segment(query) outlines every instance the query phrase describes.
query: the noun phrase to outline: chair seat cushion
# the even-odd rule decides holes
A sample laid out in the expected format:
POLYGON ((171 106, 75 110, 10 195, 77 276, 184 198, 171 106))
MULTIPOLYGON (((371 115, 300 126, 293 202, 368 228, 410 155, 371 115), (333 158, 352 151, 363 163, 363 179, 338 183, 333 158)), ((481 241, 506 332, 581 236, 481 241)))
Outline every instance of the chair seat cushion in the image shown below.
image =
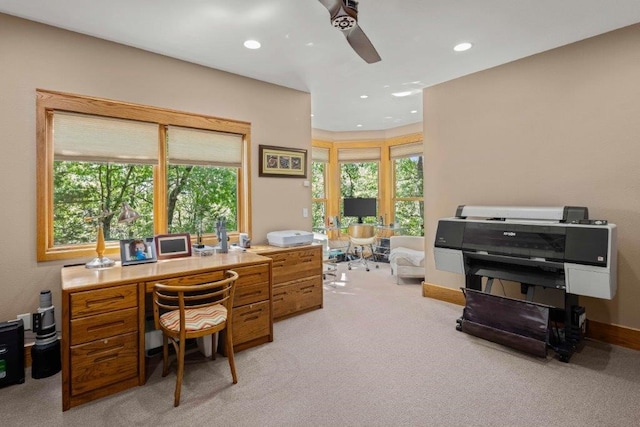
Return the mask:
POLYGON ((398 247, 390 250, 389 261, 401 265, 405 265, 422 266, 424 261, 425 256, 424 251, 419 251, 407 248, 402 247, 398 247))
MULTIPOLYGON (((227 317, 227 311, 225 307, 220 304, 211 306, 191 309, 185 309, 185 327, 187 331, 195 331, 209 328, 219 324, 225 321, 227 317)), ((180 310, 173 310, 160 316, 159 321, 164 328, 177 332, 180 327, 180 310)))
POLYGON ((350 240, 351 244, 356 245, 371 245, 375 243, 376 239, 375 235, 374 237, 358 238, 354 237, 350 237, 350 240))

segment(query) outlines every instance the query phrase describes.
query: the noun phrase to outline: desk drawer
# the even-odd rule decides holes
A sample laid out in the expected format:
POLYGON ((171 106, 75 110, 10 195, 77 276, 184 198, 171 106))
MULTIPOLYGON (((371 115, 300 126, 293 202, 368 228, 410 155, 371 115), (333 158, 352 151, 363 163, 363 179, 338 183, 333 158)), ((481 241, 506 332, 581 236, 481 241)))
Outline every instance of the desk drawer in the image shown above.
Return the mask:
POLYGON ((248 304, 264 301, 269 299, 269 283, 267 282, 258 283, 240 286, 236 285, 234 300, 234 307, 239 307, 248 304))
POLYGON ((95 290, 77 292, 70 295, 71 303, 70 310, 72 319, 92 315, 110 312, 122 309, 132 308, 137 306, 137 285, 131 284, 95 290))
POLYGON ((224 270, 218 270, 210 272, 185 276, 176 278, 164 279, 154 281, 146 282, 145 289, 146 292, 152 292, 155 284, 159 283, 172 286, 185 285, 192 285, 206 283, 221 280, 224 278, 224 270))
POLYGON ((272 300, 273 312, 273 318, 276 319, 308 309, 322 307, 323 301, 323 295, 322 280, 321 276, 317 276, 297 281, 290 282, 285 286, 274 288, 272 300))
POLYGON ((124 310, 120 310, 108 313, 76 319, 71 321, 71 345, 77 345, 83 343, 131 332, 136 332, 138 329, 137 307, 124 310))
POLYGON ((236 283, 236 293, 238 292, 238 288, 250 285, 265 283, 269 283, 270 278, 269 275, 269 264, 261 264, 259 265, 251 266, 234 268, 233 270, 239 275, 239 277, 236 283))
POLYGON ((138 334, 134 332, 120 336, 96 341, 71 348, 71 395, 74 396, 131 378, 138 375, 138 334))
POLYGON ((317 246, 306 249, 299 249, 295 251, 291 251, 265 255, 273 259, 272 271, 274 287, 283 283, 319 274, 322 272, 322 246, 317 246))
POLYGON ((262 302, 233 309, 233 340, 234 346, 258 338, 270 335, 270 323, 271 317, 269 303, 267 300, 262 302))

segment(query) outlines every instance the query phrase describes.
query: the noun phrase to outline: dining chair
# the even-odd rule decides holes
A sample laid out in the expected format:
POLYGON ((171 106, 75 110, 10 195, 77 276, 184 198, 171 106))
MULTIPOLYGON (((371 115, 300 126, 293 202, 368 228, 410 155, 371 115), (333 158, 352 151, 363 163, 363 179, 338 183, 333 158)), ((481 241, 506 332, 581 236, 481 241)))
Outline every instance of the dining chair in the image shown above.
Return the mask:
MULTIPOLYGON (((167 376, 169 369, 169 359, 168 342, 172 344, 176 354, 177 368, 177 374, 174 398, 174 407, 179 406, 181 389, 183 378, 186 340, 211 335, 212 349, 215 349, 215 342, 217 333, 225 329, 225 346, 234 385, 237 383, 232 337, 232 313, 235 285, 238 275, 235 271, 227 270, 224 279, 208 283, 193 285, 169 285, 158 283, 154 285, 153 300, 154 323, 156 328, 162 331, 163 337, 163 366, 162 377, 167 376)), ((215 359, 215 351, 212 351, 212 359, 215 359)))

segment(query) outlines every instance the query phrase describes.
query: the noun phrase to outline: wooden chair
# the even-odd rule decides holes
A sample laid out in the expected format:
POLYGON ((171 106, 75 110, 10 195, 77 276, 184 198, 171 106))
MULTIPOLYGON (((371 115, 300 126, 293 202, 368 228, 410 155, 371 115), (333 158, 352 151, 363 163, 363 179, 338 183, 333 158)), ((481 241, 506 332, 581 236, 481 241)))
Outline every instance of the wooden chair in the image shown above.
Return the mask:
POLYGON ((163 336, 163 377, 167 375, 169 370, 168 353, 168 345, 169 339, 175 350, 177 358, 177 375, 175 391, 174 406, 179 406, 181 388, 183 377, 186 340, 211 335, 212 343, 212 359, 215 359, 215 341, 217 332, 226 329, 226 338, 225 345, 233 380, 233 385, 237 383, 232 340, 232 308, 236 281, 239 274, 229 269, 225 274, 225 278, 216 282, 194 285, 167 285, 159 283, 154 285, 153 300, 154 320, 156 329, 162 330, 163 336))

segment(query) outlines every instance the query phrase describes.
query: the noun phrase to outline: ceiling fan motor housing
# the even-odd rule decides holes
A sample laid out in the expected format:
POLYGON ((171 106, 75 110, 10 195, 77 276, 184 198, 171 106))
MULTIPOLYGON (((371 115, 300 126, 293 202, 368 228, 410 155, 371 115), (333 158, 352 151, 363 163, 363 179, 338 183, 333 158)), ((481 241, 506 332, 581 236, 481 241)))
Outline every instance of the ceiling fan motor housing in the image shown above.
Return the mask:
POLYGON ((343 5, 339 8, 337 12, 332 18, 332 25, 342 31, 346 31, 351 29, 357 25, 358 2, 353 0, 343 0, 343 5))
POLYGON ((341 15, 343 16, 338 16, 332 20, 332 22, 333 26, 343 31, 349 30, 355 26, 357 22, 355 19, 350 16, 346 15, 341 15))

